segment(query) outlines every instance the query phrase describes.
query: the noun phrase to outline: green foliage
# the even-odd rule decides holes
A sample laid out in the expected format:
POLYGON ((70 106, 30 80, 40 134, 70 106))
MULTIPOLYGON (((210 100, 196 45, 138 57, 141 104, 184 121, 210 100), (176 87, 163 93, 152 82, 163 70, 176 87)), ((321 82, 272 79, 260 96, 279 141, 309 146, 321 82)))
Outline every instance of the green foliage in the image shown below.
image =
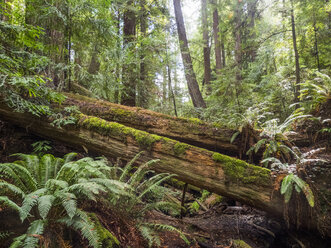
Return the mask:
POLYGON ((63 159, 54 157, 53 155, 46 154, 41 157, 35 155, 15 154, 22 160, 9 164, 0 164, 1 178, 0 190, 1 194, 1 205, 5 205, 14 209, 19 213, 22 222, 28 218, 33 221, 28 228, 27 233, 14 239, 11 247, 35 247, 39 246, 39 238, 48 227, 54 225, 64 225, 80 233, 83 237, 87 239, 92 247, 99 247, 98 234, 93 228, 94 224, 83 210, 79 209, 77 202, 82 199, 89 201, 97 201, 97 197, 101 197, 100 194, 105 192, 109 193, 109 197, 117 199, 122 194, 126 194, 125 189, 128 185, 107 178, 110 169, 103 160, 94 160, 90 158, 85 158, 72 163, 75 153, 65 155, 63 159))
POLYGON ((297 175, 297 168, 303 168, 307 165, 314 163, 328 163, 325 160, 312 158, 318 153, 319 153, 325 149, 320 148, 318 149, 312 150, 306 153, 301 153, 298 148, 294 148, 291 151, 294 156, 296 162, 294 164, 282 163, 279 159, 272 157, 267 158, 262 161, 264 163, 269 163, 272 169, 278 171, 280 170, 289 174, 283 178, 281 186, 281 194, 283 194, 285 202, 288 203, 290 200, 294 189, 298 193, 303 192, 310 206, 314 207, 315 204, 314 195, 308 183, 307 183, 298 176, 297 175))
POLYGON ((33 150, 34 153, 42 155, 45 152, 49 151, 51 149, 50 142, 51 141, 39 141, 37 142, 36 142, 32 144, 33 150))
POLYGON ((257 153, 261 148, 264 148, 263 157, 265 159, 271 157, 277 157, 284 161, 289 160, 293 154, 286 136, 286 132, 289 131, 290 125, 297 120, 304 118, 310 117, 310 115, 302 115, 298 110, 288 117, 283 123, 279 124, 279 119, 274 119, 267 121, 262 125, 263 129, 260 135, 262 138, 254 145, 247 151, 247 154, 257 153))
POLYGON ((290 200, 294 189, 299 193, 302 191, 304 194, 308 202, 311 207, 314 207, 315 204, 314 197, 313 193, 308 184, 296 175, 292 174, 287 175, 282 181, 281 189, 280 193, 284 195, 284 199, 287 204, 290 200))
POLYGON ((317 109, 324 103, 331 99, 331 79, 327 74, 314 70, 308 72, 307 80, 301 84, 302 88, 300 94, 300 98, 304 100, 301 104, 306 111, 310 112, 317 109))
POLYGON ((165 194, 171 194, 171 191, 160 185, 173 176, 166 173, 151 176, 150 166, 159 161, 153 160, 148 162, 136 169, 134 165, 141 155, 140 153, 123 168, 116 165, 110 166, 104 158, 96 160, 88 157, 76 161, 72 161, 76 154, 71 153, 62 158, 56 158, 50 154, 40 155, 14 154, 21 159, 13 163, 0 164, 0 206, 5 206, 14 210, 18 213, 22 222, 28 219, 31 223, 26 233, 14 239, 11 247, 39 247, 44 232, 57 232, 48 228, 58 225, 72 229, 82 235, 92 247, 100 247, 99 235, 107 230, 102 229, 97 219, 89 217, 88 213, 79 208, 79 201, 91 202, 109 201, 108 207, 117 209, 124 212, 126 216, 134 218, 137 224, 137 228, 146 234, 148 228, 152 234, 153 239, 149 240, 150 236, 145 237, 154 245, 159 244, 157 232, 164 229, 177 232, 186 239, 180 231, 172 227, 155 224, 154 226, 144 220, 146 213, 152 210, 161 211, 179 215, 180 207, 165 200, 165 194), (94 229, 95 225, 99 227, 94 229))

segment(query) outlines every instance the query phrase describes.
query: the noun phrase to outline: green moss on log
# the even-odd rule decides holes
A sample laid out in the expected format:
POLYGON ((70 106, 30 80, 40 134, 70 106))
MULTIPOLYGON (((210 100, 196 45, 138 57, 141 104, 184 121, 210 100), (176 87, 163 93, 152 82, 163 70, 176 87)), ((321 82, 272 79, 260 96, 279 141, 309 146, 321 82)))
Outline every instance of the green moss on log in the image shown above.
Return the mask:
POLYGON ((179 142, 175 142, 177 143, 173 146, 173 150, 176 156, 180 156, 184 154, 185 154, 186 150, 190 148, 190 145, 183 143, 179 142))
POLYGON ((99 237, 99 241, 101 245, 102 248, 118 248, 120 243, 117 238, 103 226, 100 222, 99 218, 93 213, 89 213, 89 216, 92 221, 93 221, 95 230, 97 231, 99 237))
POLYGON ((251 246, 247 244, 247 243, 242 240, 234 240, 233 243, 234 247, 237 248, 251 248, 251 246))
POLYGON ((270 170, 262 167, 251 165, 241 160, 217 153, 213 153, 212 157, 215 162, 219 162, 223 169, 226 177, 228 177, 229 181, 235 181, 240 182, 246 184, 256 183, 264 185, 270 185, 271 180, 270 175, 270 170))
POLYGON ((100 118, 96 117, 91 117, 81 114, 79 117, 80 121, 79 123, 90 130, 95 131, 103 135, 109 135, 116 138, 117 137, 126 142, 126 136, 130 136, 135 139, 138 144, 143 148, 150 150, 155 142, 160 141, 162 137, 128 127, 124 126, 124 125, 113 122, 109 122, 100 118))

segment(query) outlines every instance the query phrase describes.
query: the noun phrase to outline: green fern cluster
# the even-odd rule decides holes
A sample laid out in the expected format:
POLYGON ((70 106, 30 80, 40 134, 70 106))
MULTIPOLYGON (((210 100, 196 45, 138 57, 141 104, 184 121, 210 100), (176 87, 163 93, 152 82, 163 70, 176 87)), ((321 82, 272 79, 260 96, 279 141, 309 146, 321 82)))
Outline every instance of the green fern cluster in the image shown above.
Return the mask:
POLYGON ((189 242, 183 233, 179 230, 172 226, 162 224, 145 222, 144 218, 146 213, 153 210, 165 212, 175 215, 180 215, 180 206, 174 203, 168 201, 164 198, 168 194, 173 194, 170 190, 162 186, 162 183, 175 176, 167 173, 163 173, 154 175, 154 171, 149 168, 154 164, 158 162, 158 160, 152 160, 140 166, 135 170, 134 166, 135 162, 139 159, 142 153, 138 153, 123 169, 117 164, 114 165, 113 178, 115 178, 121 182, 126 183, 130 186, 129 191, 130 189, 129 195, 119 198, 115 204, 125 210, 125 212, 136 220, 136 226, 144 238, 148 241, 149 247, 160 245, 159 232, 166 230, 179 233, 180 237, 187 243, 189 244, 189 242))
POLYGON ((41 237, 45 231, 50 226, 65 226, 79 232, 86 239, 92 247, 100 247, 99 237, 97 232, 94 228, 94 223, 91 221, 86 212, 78 207, 78 201, 82 200, 87 201, 97 201, 102 194, 106 194, 110 198, 117 199, 122 195, 126 195, 128 185, 115 180, 109 179, 109 174, 111 170, 103 160, 94 160, 90 158, 86 158, 73 162, 72 160, 76 154, 72 153, 66 155, 63 159, 54 157, 53 155, 47 154, 40 158, 35 155, 16 154, 21 160, 14 163, 8 163, 0 164, 0 205, 17 211, 23 223, 27 219, 30 223, 27 233, 15 238, 10 248, 17 247, 38 247, 41 241, 41 237))
POLYGON ((71 152, 62 158, 57 158, 50 154, 46 154, 42 156, 21 154, 14 154, 21 159, 13 163, 0 164, 0 206, 16 210, 22 222, 28 220, 30 225, 26 233, 14 239, 11 247, 37 247, 42 244, 44 232, 50 232, 49 226, 58 226, 71 229, 81 234, 88 242, 91 247, 100 247, 102 237, 99 237, 100 231, 100 223, 96 223, 97 218, 90 218, 90 214, 78 207, 81 202, 88 202, 105 203, 110 210, 124 211, 127 216, 135 219, 136 227, 151 246, 161 244, 157 232, 165 230, 178 232, 183 239, 188 242, 182 232, 171 226, 145 222, 144 217, 149 211, 154 210, 179 214, 180 206, 166 201, 164 196, 171 191, 160 185, 173 176, 166 173, 153 175, 150 167, 158 160, 152 160, 135 169, 134 165, 142 153, 137 154, 123 169, 117 164, 111 166, 103 157, 96 160, 88 157, 76 161, 72 161, 76 154, 71 152))

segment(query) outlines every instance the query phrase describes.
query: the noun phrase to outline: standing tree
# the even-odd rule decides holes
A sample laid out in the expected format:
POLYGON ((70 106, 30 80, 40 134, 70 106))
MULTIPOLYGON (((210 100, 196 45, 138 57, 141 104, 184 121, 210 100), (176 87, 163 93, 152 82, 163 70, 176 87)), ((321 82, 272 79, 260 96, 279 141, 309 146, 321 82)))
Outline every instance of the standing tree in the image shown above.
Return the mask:
POLYGON ((181 6, 180 0, 173 0, 174 7, 177 27, 181 53, 184 66, 185 74, 189 91, 194 107, 206 108, 206 104, 203 98, 199 88, 193 68, 191 56, 190 55, 184 22, 181 6))
POLYGON ((222 46, 219 38, 220 34, 219 23, 219 16, 218 9, 217 0, 213 0, 213 8, 214 6, 213 15, 213 29, 215 48, 215 53, 216 69, 216 73, 219 74, 219 72, 223 67, 223 63, 225 63, 225 57, 222 62, 222 49, 221 51, 222 46))
POLYGON ((295 28, 296 28, 295 24, 294 9, 293 0, 289 0, 291 1, 291 20, 292 34, 293 46, 295 58, 296 76, 296 81, 294 93, 295 93, 295 97, 294 101, 298 101, 299 100, 300 90, 300 72, 299 57, 297 45, 296 31, 295 28))
POLYGON ((207 0, 201 0, 202 25, 203 33, 203 41, 204 45, 203 49, 204 61, 204 79, 207 91, 207 94, 210 94, 211 90, 210 86, 211 76, 210 56, 209 36, 208 23, 208 18, 207 13, 208 15, 207 8, 207 0))
MULTIPOLYGON (((135 73, 136 69, 136 65, 133 59, 127 57, 127 62, 123 66, 123 90, 121 96, 121 104, 129 106, 136 106, 136 75, 135 73)), ((135 48, 135 44, 134 44, 136 32, 136 14, 134 9, 135 7, 135 1, 129 0, 127 3, 126 8, 124 12, 124 28, 123 26, 124 44, 125 47, 128 51, 128 56, 133 55, 135 48)))

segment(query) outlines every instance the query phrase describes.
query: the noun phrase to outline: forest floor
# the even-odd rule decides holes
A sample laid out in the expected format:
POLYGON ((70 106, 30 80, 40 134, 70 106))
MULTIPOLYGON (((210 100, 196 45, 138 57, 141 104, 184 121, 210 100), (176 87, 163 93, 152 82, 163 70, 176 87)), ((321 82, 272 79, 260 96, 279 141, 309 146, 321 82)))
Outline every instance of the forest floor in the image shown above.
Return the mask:
MULTIPOLYGON (((302 248, 316 247, 321 248, 331 247, 330 241, 324 240, 317 236, 308 232, 306 233, 299 233, 287 230, 285 223, 281 220, 274 219, 263 212, 241 204, 240 203, 228 204, 223 202, 215 205, 206 210, 197 212, 197 213, 181 219, 168 216, 158 212, 151 212, 148 217, 149 221, 171 225, 180 229, 192 241, 191 245, 187 245, 180 237, 179 235, 173 232, 165 232, 160 235, 162 247, 176 248, 184 247, 221 248, 234 248, 239 247, 246 248, 250 247, 257 248, 262 248, 266 247, 275 248, 281 247, 302 248)), ((25 153, 30 153, 33 151, 31 144, 37 141, 41 141, 39 137, 29 134, 23 129, 15 127, 7 123, 0 121, 0 159, 1 163, 15 160, 10 155, 18 152, 25 153)), ((132 226, 129 219, 125 221, 119 216, 114 215, 99 211, 98 215, 105 226, 110 225, 109 229, 116 235, 124 246, 122 247, 147 247, 141 236, 132 226)), ((52 153, 56 156, 61 157, 67 153, 72 152, 72 148, 64 146, 63 144, 52 141, 52 153)), ((78 152, 78 158, 83 157, 88 155, 83 148, 78 152)), ((324 157, 331 160, 331 154, 325 152, 324 157)), ((0 208, 0 222, 2 213, 0 208)))

